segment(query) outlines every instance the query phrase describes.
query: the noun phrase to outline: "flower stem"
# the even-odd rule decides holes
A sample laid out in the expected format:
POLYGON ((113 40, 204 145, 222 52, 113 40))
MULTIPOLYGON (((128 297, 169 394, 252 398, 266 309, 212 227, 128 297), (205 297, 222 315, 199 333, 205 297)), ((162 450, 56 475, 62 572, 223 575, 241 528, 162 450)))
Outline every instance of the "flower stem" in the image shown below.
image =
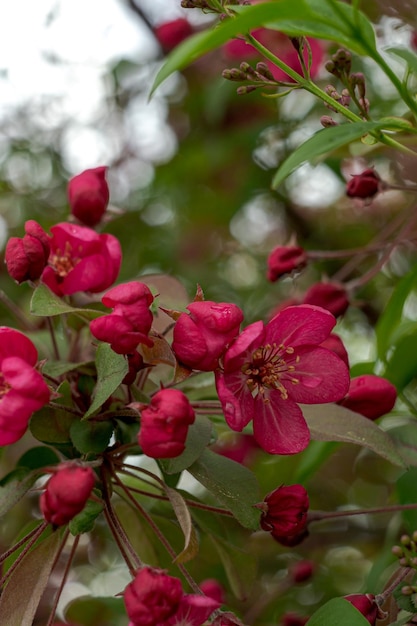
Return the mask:
POLYGON ((409 510, 417 509, 417 503, 410 503, 412 504, 395 505, 366 509, 362 509, 342 511, 324 512, 326 511, 310 511, 308 514, 308 523, 324 521, 332 519, 357 515, 365 515, 381 513, 386 513, 409 510))
POLYGON ((33 546, 44 531, 48 526, 48 522, 45 521, 39 526, 34 533, 29 533, 30 537, 26 545, 22 551, 14 562, 8 570, 3 576, 0 580, 0 590, 4 584, 12 574, 23 559, 33 546))

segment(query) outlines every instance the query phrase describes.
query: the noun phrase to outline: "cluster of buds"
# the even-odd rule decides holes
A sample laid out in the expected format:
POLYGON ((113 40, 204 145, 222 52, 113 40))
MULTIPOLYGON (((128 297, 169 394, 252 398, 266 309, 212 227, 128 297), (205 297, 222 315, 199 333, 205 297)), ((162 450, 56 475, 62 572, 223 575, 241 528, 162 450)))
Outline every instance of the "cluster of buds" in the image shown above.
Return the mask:
MULTIPOLYGON (((364 119, 368 119, 369 107, 369 101, 366 97, 366 89, 365 78, 362 73, 351 73, 352 61, 351 53, 345 49, 341 48, 332 55, 330 60, 325 65, 326 70, 340 80, 344 87, 340 93, 337 90, 333 85, 328 85, 325 90, 328 95, 334 100, 345 107, 349 106, 352 100, 359 110, 360 114, 364 119)), ((323 116, 322 120, 322 125, 326 127, 337 124, 330 116, 323 116)), ((325 104, 329 109, 335 111, 331 104, 325 104)))
POLYGON ((397 557, 400 565, 402 567, 412 568, 417 570, 417 531, 414 531, 411 537, 406 534, 402 535, 400 541, 400 545, 393 546, 392 551, 393 555, 397 557))
POLYGON ((223 70, 222 75, 226 80, 241 82, 250 82, 251 84, 238 87, 237 92, 238 95, 243 95, 251 92, 260 87, 279 86, 277 85, 283 84, 276 80, 273 75, 267 64, 259 61, 254 69, 248 62, 242 62, 238 68, 232 68, 223 70))

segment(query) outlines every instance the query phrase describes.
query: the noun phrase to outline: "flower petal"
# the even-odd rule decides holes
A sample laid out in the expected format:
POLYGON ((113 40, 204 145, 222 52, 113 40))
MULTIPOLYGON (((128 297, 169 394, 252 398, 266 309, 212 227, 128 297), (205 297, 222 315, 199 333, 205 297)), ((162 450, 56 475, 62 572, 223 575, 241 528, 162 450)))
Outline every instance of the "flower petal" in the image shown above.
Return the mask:
POLYGON ((292 377, 298 380, 299 384, 285 383, 286 388, 291 399, 297 402, 307 404, 334 402, 343 399, 349 388, 349 372, 345 363, 335 354, 325 348, 318 347, 311 350, 296 350, 294 356, 300 357, 295 367, 295 371, 291 373, 292 377))
POLYGON ((262 321, 258 321, 248 326, 247 326, 233 342, 227 350, 224 357, 224 369, 226 373, 240 368, 239 361, 246 357, 246 353, 262 344, 265 332, 265 327, 262 321))
POLYGON ((328 336, 336 323, 336 320, 332 314, 318 306, 310 305, 298 305, 287 307, 279 312, 266 326, 266 343, 271 343, 282 344, 287 347, 295 347, 301 345, 316 345, 322 343, 328 336))
POLYGON ((216 386, 218 395, 222 405, 225 419, 231 429, 240 432, 249 422, 254 416, 254 407, 255 401, 249 389, 246 384, 246 380, 240 371, 234 372, 227 374, 217 371, 216 374, 216 386))
POLYGON ((296 403, 288 399, 286 400, 282 399, 280 393, 276 391, 271 391, 266 399, 257 398, 253 423, 254 427, 254 436, 259 445, 266 451, 272 454, 295 454, 305 449, 310 441, 310 433, 307 425, 301 410, 296 403))

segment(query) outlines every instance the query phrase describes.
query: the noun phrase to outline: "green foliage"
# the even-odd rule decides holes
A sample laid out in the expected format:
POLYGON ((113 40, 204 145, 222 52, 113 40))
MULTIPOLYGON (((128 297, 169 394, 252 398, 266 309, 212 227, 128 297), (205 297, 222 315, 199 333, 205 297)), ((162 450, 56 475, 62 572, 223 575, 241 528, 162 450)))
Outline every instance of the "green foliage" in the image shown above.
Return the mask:
POLYGON ((351 604, 343 598, 334 598, 319 609, 309 620, 309 626, 333 626, 336 624, 339 626, 365 626, 369 625, 369 621, 351 604))

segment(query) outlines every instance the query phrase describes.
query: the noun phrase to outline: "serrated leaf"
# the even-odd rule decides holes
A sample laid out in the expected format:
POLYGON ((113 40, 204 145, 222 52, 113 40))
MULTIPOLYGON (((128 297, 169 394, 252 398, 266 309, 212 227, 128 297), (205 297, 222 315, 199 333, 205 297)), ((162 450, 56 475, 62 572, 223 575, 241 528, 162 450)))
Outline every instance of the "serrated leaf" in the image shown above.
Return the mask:
POLYGON ((51 291, 46 285, 40 284, 34 291, 31 299, 30 308, 31 315, 46 317, 51 317, 64 314, 75 313, 87 319, 93 319, 101 315, 102 313, 96 310, 92 309, 76 308, 68 304, 62 299, 51 291))
POLYGON ((189 427, 185 444, 185 450, 180 456, 170 459, 161 460, 160 462, 163 469, 166 474, 174 474, 179 473, 186 469, 196 461, 206 448, 211 440, 213 430, 211 421, 207 418, 203 416, 196 416, 195 422, 189 427))
MULTIPOLYGON (((359 122, 347 123, 320 130, 291 153, 278 169, 272 181, 272 189, 278 188, 288 175, 305 162, 310 162, 316 158, 339 148, 359 139, 364 136, 372 132, 389 128, 392 129, 395 123, 391 117, 390 122, 386 123, 382 121, 374 122, 359 122)), ((398 124, 398 130, 403 129, 398 124)))
POLYGON ((87 454, 91 453, 98 454, 102 452, 108 447, 113 431, 113 425, 111 421, 98 421, 90 420, 82 421, 73 421, 70 430, 70 436, 73 443, 77 450, 83 454, 87 454))
MULTIPOLYGON (((103 510, 105 504, 92 500, 88 500, 83 510, 69 521, 69 529, 71 534, 75 536, 84 533, 89 532, 93 529, 97 518, 103 510)), ((95 490, 94 490, 99 497, 100 494, 95 490)))
POLYGON ((172 506, 173 510, 183 532, 185 540, 184 548, 173 561, 177 563, 184 563, 191 560, 197 555, 199 547, 197 538, 190 513, 186 503, 184 499, 179 492, 165 485, 165 491, 172 506))
POLYGON ((323 404, 319 405, 301 405, 302 410, 310 431, 312 439, 323 441, 337 441, 355 444, 369 449, 399 467, 406 467, 406 463, 402 457, 393 439, 375 423, 367 418, 342 406, 331 404, 323 404))
POLYGON ((123 379, 128 371, 128 362, 124 355, 117 354, 111 349, 110 345, 106 343, 102 343, 98 347, 96 355, 97 383, 95 388, 93 401, 83 418, 86 419, 95 413, 121 384, 123 379))
POLYGON ((188 468, 189 472, 228 509, 232 512, 235 518, 245 527, 254 530, 259 527, 259 511, 253 507, 260 500, 258 483, 254 474, 247 468, 209 450, 205 450, 196 462, 188 468))
POLYGON ((23 558, 11 575, 9 581, 4 589, 0 598, 0 623, 10 626, 32 626, 38 606, 47 584, 58 553, 61 545, 62 535, 61 531, 56 531, 46 538, 23 558))
POLYGON ((317 610, 308 621, 308 626, 369 626, 369 621, 349 602, 343 598, 334 598, 328 602, 317 610))
POLYGON ((59 361, 51 361, 47 360, 42 368, 42 373, 57 378, 71 371, 78 370, 89 367, 91 368, 91 362, 74 363, 59 361))

